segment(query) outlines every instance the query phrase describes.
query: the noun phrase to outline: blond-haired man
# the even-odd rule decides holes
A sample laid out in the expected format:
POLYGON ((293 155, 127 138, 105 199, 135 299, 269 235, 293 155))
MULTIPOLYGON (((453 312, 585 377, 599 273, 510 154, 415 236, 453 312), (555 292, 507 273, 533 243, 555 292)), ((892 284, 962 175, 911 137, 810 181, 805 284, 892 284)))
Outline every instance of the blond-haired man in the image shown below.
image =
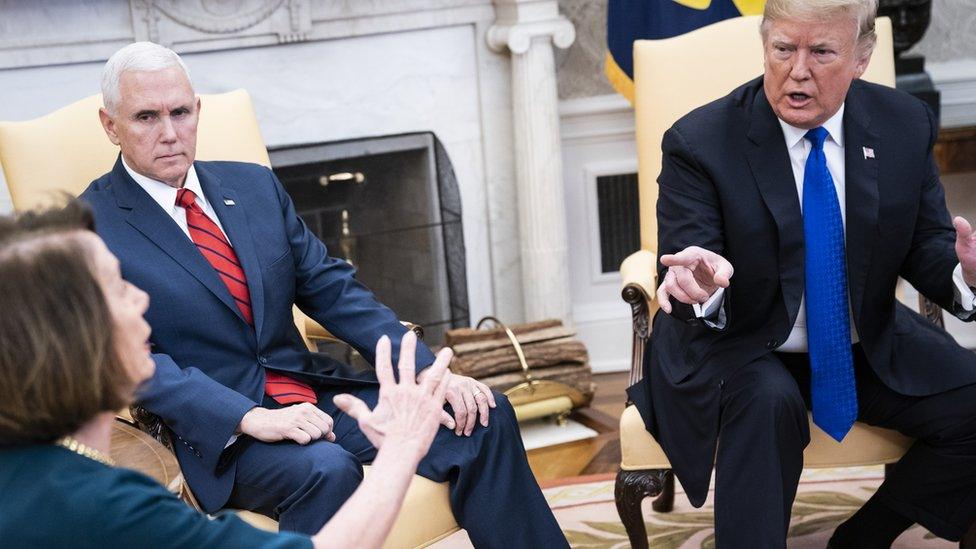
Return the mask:
POLYGON ((976 239, 968 222, 960 217, 951 222, 931 152, 939 126, 927 107, 908 95, 859 80, 873 53, 876 0, 767 0, 762 27, 765 74, 682 118, 665 134, 658 206, 661 314, 656 316, 645 362, 645 381, 629 389, 650 431, 660 440, 693 504, 703 504, 715 458, 716 541, 719 547, 784 547, 808 434, 807 409, 819 429, 842 441, 855 420, 898 430, 918 440, 877 492, 830 540, 833 547, 885 547, 914 522, 947 539, 959 539, 976 517, 976 357, 945 333, 897 302, 894 289, 900 275, 928 297, 965 321, 975 318, 976 239))

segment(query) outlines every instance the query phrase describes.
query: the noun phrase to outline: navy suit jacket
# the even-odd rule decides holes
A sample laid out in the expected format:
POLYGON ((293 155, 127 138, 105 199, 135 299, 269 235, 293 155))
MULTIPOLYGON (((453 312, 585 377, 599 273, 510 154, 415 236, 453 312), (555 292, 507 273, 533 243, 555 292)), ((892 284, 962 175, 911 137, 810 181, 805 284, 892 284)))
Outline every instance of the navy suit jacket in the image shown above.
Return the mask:
MULTIPOLYGON (((650 431, 661 444, 694 504, 701 505, 707 492, 718 433, 720 387, 725 374, 774 350, 786 340, 797 317, 804 286, 804 229, 798 194, 783 133, 763 90, 762 77, 681 118, 663 137, 663 162, 657 208, 659 254, 670 254, 695 244, 728 258, 736 270, 723 300, 728 323, 719 331, 697 321, 687 305, 656 315, 645 359, 643 381, 627 390, 650 431)), ((960 346, 944 331, 896 301, 895 288, 899 275, 942 307, 970 321, 954 301, 952 272, 958 260, 954 251, 955 237, 932 152, 939 127, 931 113, 918 99, 892 89, 856 80, 846 96, 844 120, 847 273, 854 323, 870 367, 887 386, 903 395, 928 395, 976 382, 976 355, 960 346), (873 159, 863 148, 874 149, 873 159)), ((665 268, 659 264, 659 280, 664 280, 665 268)))
MULTIPOLYGON (((221 507, 229 497, 235 473, 234 462, 218 464, 225 447, 246 412, 262 403, 266 369, 278 370, 321 387, 375 383, 375 374, 358 372, 307 349, 293 321, 293 304, 373 362, 376 341, 384 334, 392 337, 395 362, 400 338, 405 331, 393 312, 375 299, 371 292, 354 278, 355 270, 346 261, 329 257, 325 246, 299 218, 288 195, 270 169, 258 165, 232 162, 195 162, 195 167, 205 196, 213 207, 244 269, 251 299, 255 327, 248 326, 222 280, 175 221, 128 175, 119 159, 111 172, 92 182, 81 198, 93 207, 98 233, 119 260, 124 278, 149 293, 151 301, 146 317, 151 326, 156 371, 137 396, 139 404, 161 417, 177 436, 176 453, 185 477, 205 510, 211 512, 221 507)), ((417 353, 418 370, 435 360, 428 347, 419 343, 417 353)))

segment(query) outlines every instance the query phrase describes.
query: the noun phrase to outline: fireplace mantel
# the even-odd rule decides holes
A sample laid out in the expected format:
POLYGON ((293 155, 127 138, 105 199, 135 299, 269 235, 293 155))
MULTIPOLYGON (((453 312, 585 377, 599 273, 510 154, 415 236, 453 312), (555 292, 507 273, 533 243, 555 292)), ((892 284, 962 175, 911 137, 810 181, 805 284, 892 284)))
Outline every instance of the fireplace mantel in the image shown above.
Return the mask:
POLYGON ((105 61, 118 48, 133 41, 148 40, 168 46, 180 53, 213 51, 321 40, 329 40, 489 21, 495 16, 492 0, 149 0, 74 2, 64 0, 44 3, 44 9, 6 8, 0 23, 0 69, 37 67, 61 64, 105 61))

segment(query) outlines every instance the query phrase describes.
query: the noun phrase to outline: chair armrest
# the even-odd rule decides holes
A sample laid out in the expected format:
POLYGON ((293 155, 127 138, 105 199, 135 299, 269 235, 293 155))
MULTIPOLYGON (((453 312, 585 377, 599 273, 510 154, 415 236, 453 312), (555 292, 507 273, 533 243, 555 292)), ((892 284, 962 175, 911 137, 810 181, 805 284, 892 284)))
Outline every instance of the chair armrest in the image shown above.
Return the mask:
POLYGON ((643 375, 642 365, 645 343, 650 334, 652 316, 657 311, 656 294, 657 259, 655 254, 648 250, 639 250, 626 258, 621 264, 620 271, 622 278, 622 299, 631 306, 633 326, 633 342, 630 381, 631 386, 640 381, 643 375))
MULTIPOLYGON (((622 280, 622 291, 625 295, 629 288, 641 291, 644 295, 645 300, 650 301, 654 300, 656 291, 657 263, 656 254, 648 250, 640 250, 628 256, 621 264, 620 269, 622 280)), ((627 295, 624 296, 625 301, 631 302, 627 295)))
MULTIPOLYGON (((314 352, 316 351, 313 341, 330 341, 337 342, 341 340, 332 334, 317 322, 303 313, 297 306, 293 306, 293 315, 294 321, 302 337, 309 349, 314 352)), ((423 340, 424 336, 423 326, 403 321, 401 323, 416 334, 419 340, 423 340)))

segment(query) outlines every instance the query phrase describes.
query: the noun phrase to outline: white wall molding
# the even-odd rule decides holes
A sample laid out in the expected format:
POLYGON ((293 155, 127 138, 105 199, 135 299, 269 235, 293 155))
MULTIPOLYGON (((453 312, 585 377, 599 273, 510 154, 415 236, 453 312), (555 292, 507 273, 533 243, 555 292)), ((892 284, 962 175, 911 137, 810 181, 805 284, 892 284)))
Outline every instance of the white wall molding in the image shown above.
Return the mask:
POLYGON ((941 93, 941 125, 945 128, 951 128, 976 125, 976 57, 940 63, 927 63, 926 68, 930 75, 936 88, 941 93))
POLYGON ((85 3, 63 2, 40 9, 32 3, 23 2, 21 6, 4 8, 4 17, 16 23, 8 27, 17 30, 0 37, 0 69, 38 67, 61 64, 105 61, 115 50, 128 43, 140 40, 150 40, 171 47, 179 53, 212 51, 343 38, 472 23, 492 19, 495 11, 490 0, 385 0, 381 2, 314 2, 310 0, 239 0, 235 2, 204 0, 185 2, 174 0, 97 0, 85 3))
POLYGON ((577 144, 605 142, 626 139, 635 139, 635 125, 633 108, 625 98, 616 94, 577 99, 564 100, 559 103, 559 113, 561 121, 561 133, 564 143, 572 142, 577 144))
POLYGON ((618 272, 602 273, 596 181, 599 176, 635 172, 637 168, 633 110, 626 100, 615 94, 561 101, 559 107, 567 217, 570 221, 568 231, 573 318, 581 341, 587 346, 593 372, 629 371, 632 339, 630 307, 620 298, 620 276, 618 272))

